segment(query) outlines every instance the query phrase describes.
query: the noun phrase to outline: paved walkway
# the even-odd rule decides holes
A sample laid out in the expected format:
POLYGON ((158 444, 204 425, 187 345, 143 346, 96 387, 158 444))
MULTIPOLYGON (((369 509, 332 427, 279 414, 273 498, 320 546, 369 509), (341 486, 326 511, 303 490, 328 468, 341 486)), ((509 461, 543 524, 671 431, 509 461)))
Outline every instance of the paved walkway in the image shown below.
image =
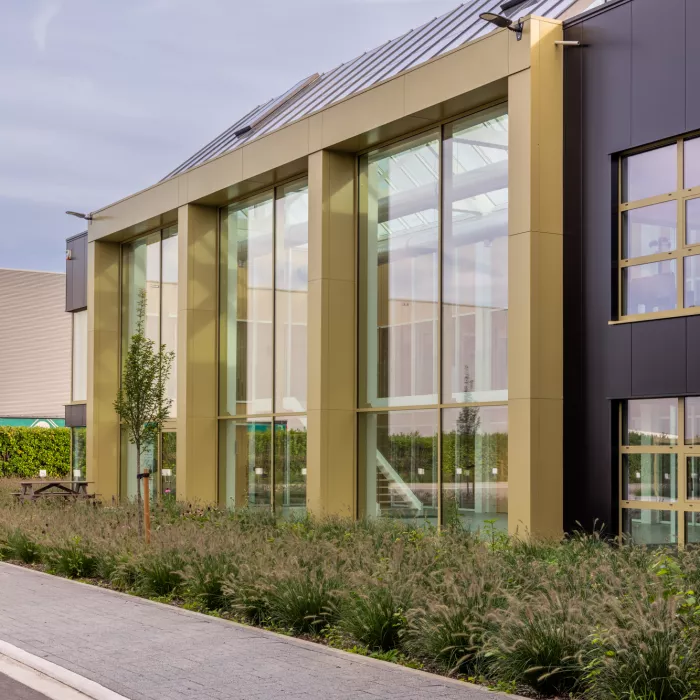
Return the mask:
POLYGON ((61 666, 132 700, 279 700, 375 700, 380 697, 401 700, 494 700, 507 697, 454 681, 240 625, 5 564, 0 564, 0 639, 61 666))
POLYGON ((4 700, 47 700, 47 697, 21 684, 5 675, 0 673, 0 697, 4 700))

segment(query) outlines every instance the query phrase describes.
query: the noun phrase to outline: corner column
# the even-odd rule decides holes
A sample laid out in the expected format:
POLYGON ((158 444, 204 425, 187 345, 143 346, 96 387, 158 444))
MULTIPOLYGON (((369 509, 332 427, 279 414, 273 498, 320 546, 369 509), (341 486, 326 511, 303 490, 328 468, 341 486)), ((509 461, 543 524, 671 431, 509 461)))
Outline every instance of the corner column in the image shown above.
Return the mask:
POLYGON ((307 479, 307 509, 313 515, 335 515, 353 517, 356 513, 356 457, 355 366, 356 333, 355 312, 356 285, 355 224, 355 159, 353 155, 328 151, 319 151, 309 156, 308 166, 309 198, 308 390, 307 479))
POLYGON ((550 538, 561 537, 563 529, 563 49, 553 43, 563 38, 561 24, 533 18, 522 40, 530 42, 530 68, 510 76, 508 84, 509 116, 509 379, 509 531, 514 534, 550 538))
POLYGON ((119 288, 120 282, 120 245, 116 243, 93 241, 88 244, 88 268, 87 291, 88 321, 88 355, 86 425, 86 452, 87 480, 95 483, 92 488, 106 502, 120 498, 119 442, 120 438, 119 420, 113 406, 119 386, 120 302, 119 288))
POLYGON ((197 205, 184 205, 178 209, 178 326, 177 349, 177 499, 212 504, 217 502, 217 350, 217 208, 197 205))

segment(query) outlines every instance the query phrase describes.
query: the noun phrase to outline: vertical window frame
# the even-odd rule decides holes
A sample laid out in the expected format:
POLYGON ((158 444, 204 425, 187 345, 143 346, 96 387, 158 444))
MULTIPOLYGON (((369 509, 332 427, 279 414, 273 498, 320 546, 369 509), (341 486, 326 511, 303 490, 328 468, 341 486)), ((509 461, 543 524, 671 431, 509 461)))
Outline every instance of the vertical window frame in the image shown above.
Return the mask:
POLYGON ((685 259, 694 256, 700 256, 700 243, 686 244, 687 202, 700 198, 700 185, 685 188, 685 143, 698 138, 699 134, 695 132, 680 137, 654 143, 619 155, 617 161, 617 299, 611 324, 650 320, 658 318, 673 318, 700 314, 700 305, 688 307, 684 307, 686 282, 685 271, 685 259), (675 250, 647 255, 625 258, 623 216, 627 212, 675 200, 677 205, 676 226, 676 243, 675 250), (624 270, 646 264, 658 263, 673 260, 676 264, 676 302, 675 309, 637 313, 625 313, 625 301, 624 270), (637 200, 623 201, 625 169, 624 164, 625 160, 639 154, 674 145, 676 146, 676 190, 637 200))
MULTIPOLYGON (((362 391, 357 392, 356 412, 359 426, 362 414, 380 414, 389 412, 437 410, 437 486, 438 490, 437 507, 437 517, 438 529, 445 526, 443 483, 443 411, 454 409, 492 407, 505 407, 509 411, 509 400, 446 403, 444 399, 443 378, 443 358, 442 354, 444 323, 442 303, 443 293, 444 189, 445 168, 452 165, 446 159, 446 127, 471 117, 496 111, 509 115, 508 100, 500 100, 458 116, 443 120, 437 124, 404 137, 368 149, 358 154, 356 161, 357 183, 356 208, 357 214, 356 227, 358 243, 357 277, 358 287, 356 295, 357 351, 357 374, 356 385, 360 390, 361 382, 366 382, 368 370, 366 352, 363 352, 361 326, 367 319, 362 317, 362 285, 367 272, 363 267, 361 248, 362 226, 360 218, 365 207, 362 197, 363 188, 361 181, 363 170, 361 163, 362 157, 372 152, 406 143, 422 135, 439 130, 438 197, 438 265, 437 402, 428 404, 371 406, 361 403, 362 391)), ((359 427, 356 431, 358 462, 358 486, 360 517, 367 516, 369 505, 366 501, 367 466, 364 462, 361 440, 363 431, 359 427)))
POLYGON ((687 397, 673 397, 677 402, 678 439, 676 445, 636 446, 625 445, 626 421, 625 411, 629 401, 620 401, 618 409, 619 430, 618 451, 618 479, 619 489, 618 510, 618 536, 623 537, 624 517, 624 510, 650 510, 675 512, 677 516, 677 540, 676 545, 680 550, 686 546, 686 515, 690 513, 700 513, 700 500, 688 499, 687 486, 687 458, 700 456, 700 445, 686 445, 685 402, 687 397), (647 501, 623 499, 624 487, 624 457, 633 454, 675 455, 677 460, 678 498, 673 501, 647 501))
MULTIPOLYGON (((276 278, 277 262, 277 203, 286 188, 308 186, 308 174, 303 174, 278 182, 273 186, 264 188, 239 199, 233 200, 218 208, 217 219, 217 329, 216 352, 217 382, 217 499, 222 508, 232 505, 226 501, 225 465, 221 461, 221 432, 226 422, 241 423, 271 422, 270 455, 270 512, 274 515, 277 511, 276 495, 277 487, 276 481, 275 432, 278 419, 290 417, 306 418, 308 427, 308 403, 306 410, 298 412, 278 408, 276 402, 277 380, 276 372, 277 352, 276 328, 277 320, 277 282, 276 278), (271 324, 272 340, 272 363, 270 368, 272 381, 271 394, 271 412, 232 414, 222 412, 221 395, 221 334, 223 329, 221 321, 221 250, 222 220, 230 206, 246 206, 247 202, 252 202, 270 196, 272 201, 272 320, 271 324)), ((234 508, 240 508, 236 505, 238 498, 234 482, 233 495, 234 508)))

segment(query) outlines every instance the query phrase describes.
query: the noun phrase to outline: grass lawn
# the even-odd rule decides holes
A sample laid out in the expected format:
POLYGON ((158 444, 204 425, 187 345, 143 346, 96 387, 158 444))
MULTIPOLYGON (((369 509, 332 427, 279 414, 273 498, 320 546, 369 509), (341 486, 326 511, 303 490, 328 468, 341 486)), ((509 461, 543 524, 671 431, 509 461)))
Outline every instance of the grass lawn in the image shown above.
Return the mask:
POLYGON ((269 515, 244 512, 235 514, 171 504, 154 507, 152 544, 147 548, 138 537, 136 506, 97 507, 84 503, 17 503, 9 496, 17 484, 0 481, 0 555, 5 560, 36 566, 57 575, 84 579, 121 590, 408 665, 476 681, 495 688, 537 696, 615 700, 678 700, 700 697, 700 607, 693 592, 700 586, 700 549, 677 552, 610 545, 597 536, 580 536, 557 544, 515 541, 495 532, 475 534, 451 528, 442 532, 384 521, 370 523, 338 520, 275 522, 269 515))

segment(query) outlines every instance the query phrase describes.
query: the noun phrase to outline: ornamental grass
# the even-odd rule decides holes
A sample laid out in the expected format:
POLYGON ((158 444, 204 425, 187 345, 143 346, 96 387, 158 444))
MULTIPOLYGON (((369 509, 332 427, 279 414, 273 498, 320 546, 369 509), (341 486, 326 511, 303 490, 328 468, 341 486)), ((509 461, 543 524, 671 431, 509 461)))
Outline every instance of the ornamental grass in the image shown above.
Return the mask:
POLYGON ((0 558, 109 587, 365 654, 535 697, 562 697, 586 700, 687 700, 700 697, 700 602, 695 597, 700 581, 700 549, 650 549, 608 542, 600 533, 572 537, 558 543, 515 540, 492 530, 477 534, 452 526, 442 531, 388 520, 354 522, 340 519, 277 521, 268 513, 230 512, 175 503, 155 504, 152 513, 152 543, 147 547, 138 536, 136 505, 95 506, 88 503, 16 502, 10 497, 14 484, 0 483, 0 558))

